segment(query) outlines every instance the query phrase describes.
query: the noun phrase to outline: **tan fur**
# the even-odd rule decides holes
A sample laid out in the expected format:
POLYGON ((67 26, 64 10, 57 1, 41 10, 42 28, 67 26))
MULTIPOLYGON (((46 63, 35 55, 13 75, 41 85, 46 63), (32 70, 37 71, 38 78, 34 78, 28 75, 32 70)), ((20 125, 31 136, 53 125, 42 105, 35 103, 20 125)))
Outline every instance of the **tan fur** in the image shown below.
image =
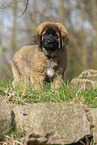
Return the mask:
POLYGON ((57 86, 59 86, 60 85, 62 81, 61 80, 62 76, 64 79, 64 72, 66 68, 67 64, 67 58, 66 49, 64 45, 65 45, 67 36, 67 31, 63 25, 59 23, 46 22, 44 23, 43 23, 38 26, 36 34, 34 38, 34 43, 35 41, 37 45, 31 45, 25 46, 18 51, 16 52, 14 56, 11 64, 12 66, 12 70, 14 78, 14 85, 19 84, 24 87, 26 84, 29 85, 33 84, 36 89, 37 87, 38 89, 39 85, 43 85, 44 82, 43 81, 45 77, 45 73, 46 74, 52 73, 49 75, 53 75, 53 73, 54 67, 58 67, 58 69, 59 70, 55 71, 54 78, 52 84, 54 84, 57 86), (43 50, 39 47, 38 37, 42 34, 43 29, 48 25, 50 25, 57 26, 59 31, 61 32, 62 46, 62 48, 51 53, 50 51, 50 55, 53 57, 51 59, 47 59, 49 58, 45 54, 49 52, 41 51, 43 50))

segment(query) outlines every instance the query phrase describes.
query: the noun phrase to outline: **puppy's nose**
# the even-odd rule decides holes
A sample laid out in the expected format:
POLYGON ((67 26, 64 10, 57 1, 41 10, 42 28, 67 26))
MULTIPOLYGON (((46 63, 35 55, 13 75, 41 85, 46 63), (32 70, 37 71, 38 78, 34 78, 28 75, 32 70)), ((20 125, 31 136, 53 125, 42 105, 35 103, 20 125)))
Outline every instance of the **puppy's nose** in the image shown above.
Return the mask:
POLYGON ((49 38, 47 41, 48 44, 52 43, 52 42, 49 38))

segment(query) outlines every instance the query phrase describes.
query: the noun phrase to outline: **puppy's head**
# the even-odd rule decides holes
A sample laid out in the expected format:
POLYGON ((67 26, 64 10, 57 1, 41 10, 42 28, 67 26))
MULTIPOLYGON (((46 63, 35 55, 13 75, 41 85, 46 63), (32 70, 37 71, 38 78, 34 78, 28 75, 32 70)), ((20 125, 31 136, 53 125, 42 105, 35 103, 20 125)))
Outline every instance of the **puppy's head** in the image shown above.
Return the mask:
POLYGON ((59 47, 59 34, 56 26, 51 25, 47 25, 43 30, 42 35, 42 47, 46 49, 48 51, 54 51, 58 49, 59 47))
POLYGON ((34 37, 33 41, 38 45, 40 46, 38 47, 44 48, 48 51, 54 51, 61 48, 62 47, 68 44, 69 42, 68 36, 67 35, 68 33, 64 26, 60 23, 46 22, 41 24, 40 24, 37 29, 37 31, 34 37))

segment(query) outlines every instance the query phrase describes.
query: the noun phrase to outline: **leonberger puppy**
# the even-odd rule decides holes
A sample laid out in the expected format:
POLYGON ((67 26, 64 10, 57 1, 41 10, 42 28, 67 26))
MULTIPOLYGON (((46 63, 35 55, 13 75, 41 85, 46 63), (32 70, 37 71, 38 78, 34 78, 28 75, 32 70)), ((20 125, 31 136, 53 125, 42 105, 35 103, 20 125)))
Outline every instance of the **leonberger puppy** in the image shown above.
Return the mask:
POLYGON ((33 41, 35 44, 22 47, 19 51, 17 51, 13 57, 12 64, 11 62, 12 68, 12 70, 14 78, 14 85, 19 84, 23 86, 23 88, 26 84, 27 86, 32 85, 37 89, 41 85, 45 84, 50 83, 56 87, 59 87, 62 83, 63 78, 64 80, 64 73, 66 69, 67 65, 67 57, 66 46, 69 42, 68 36, 67 35, 68 33, 65 27, 60 23, 48 22, 44 22, 38 26, 37 31, 34 37, 33 36, 33 41))

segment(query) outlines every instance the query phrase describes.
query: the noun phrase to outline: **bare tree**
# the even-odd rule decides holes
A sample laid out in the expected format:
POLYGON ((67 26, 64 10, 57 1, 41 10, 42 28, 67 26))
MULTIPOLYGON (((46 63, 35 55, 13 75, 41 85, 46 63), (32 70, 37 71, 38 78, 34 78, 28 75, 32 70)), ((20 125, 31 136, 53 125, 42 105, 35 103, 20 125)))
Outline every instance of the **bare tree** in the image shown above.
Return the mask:
POLYGON ((96 62, 95 64, 96 64, 95 68, 96 66, 97 68, 97 0, 92 0, 92 2, 93 10, 92 8, 93 12, 92 20, 93 26, 93 62, 96 62))
POLYGON ((65 11, 64 2, 66 1, 62 0, 59 0, 59 20, 63 25, 65 22, 65 11))
MULTIPOLYGON (((7 27, 8 31, 9 32, 3 33, 4 42, 3 51, 0 50, 1 53, 2 51, 2 57, 0 61, 5 63, 1 66, 4 68, 5 64, 9 65, 5 62, 8 60, 8 57, 12 57, 13 53, 18 49, 20 45, 21 46, 29 43, 32 42, 32 38, 34 35, 39 24, 46 21, 60 22, 64 25, 65 25, 69 33, 70 44, 69 44, 67 49, 68 53, 68 64, 67 77, 65 78, 69 78, 69 80, 76 75, 77 76, 83 69, 92 68, 96 68, 97 70, 97 0, 87 0, 89 1, 84 0, 80 1, 81 0, 70 0, 66 1, 62 0, 51 0, 47 1, 43 0, 38 1, 36 0, 6 0, 6 2, 4 1, 0 1, 0 8, 2 12, 4 11, 8 12, 7 15, 7 20, 9 15, 9 10, 10 12, 11 19, 12 17, 14 18, 10 20, 11 25, 10 26, 6 24, 5 23, 4 15, 0 15, 0 17, 2 21, 0 24, 1 31, 0 35, 3 31, 4 27, 7 27), (8 34, 13 34, 11 38, 11 35, 8 34), (8 29, 11 27, 13 29, 8 29), (8 52, 10 49, 10 53, 8 52), (12 48, 12 53, 11 51, 12 48)), ((2 43, 1 41, 0 46, 1 47, 2 47, 2 43)), ((1 40, 2 40, 1 34, 0 36, 1 40)))
POLYGON ((17 3, 14 3, 13 8, 13 21, 12 34, 12 56, 17 48, 17 31, 16 33, 17 25, 17 7, 18 9, 17 3))
POLYGON ((84 27, 85 19, 84 15, 85 11, 85 7, 84 0, 82 0, 81 9, 81 31, 80 36, 81 40, 80 38, 81 44, 81 57, 82 67, 83 69, 87 68, 87 50, 86 39, 84 27))

